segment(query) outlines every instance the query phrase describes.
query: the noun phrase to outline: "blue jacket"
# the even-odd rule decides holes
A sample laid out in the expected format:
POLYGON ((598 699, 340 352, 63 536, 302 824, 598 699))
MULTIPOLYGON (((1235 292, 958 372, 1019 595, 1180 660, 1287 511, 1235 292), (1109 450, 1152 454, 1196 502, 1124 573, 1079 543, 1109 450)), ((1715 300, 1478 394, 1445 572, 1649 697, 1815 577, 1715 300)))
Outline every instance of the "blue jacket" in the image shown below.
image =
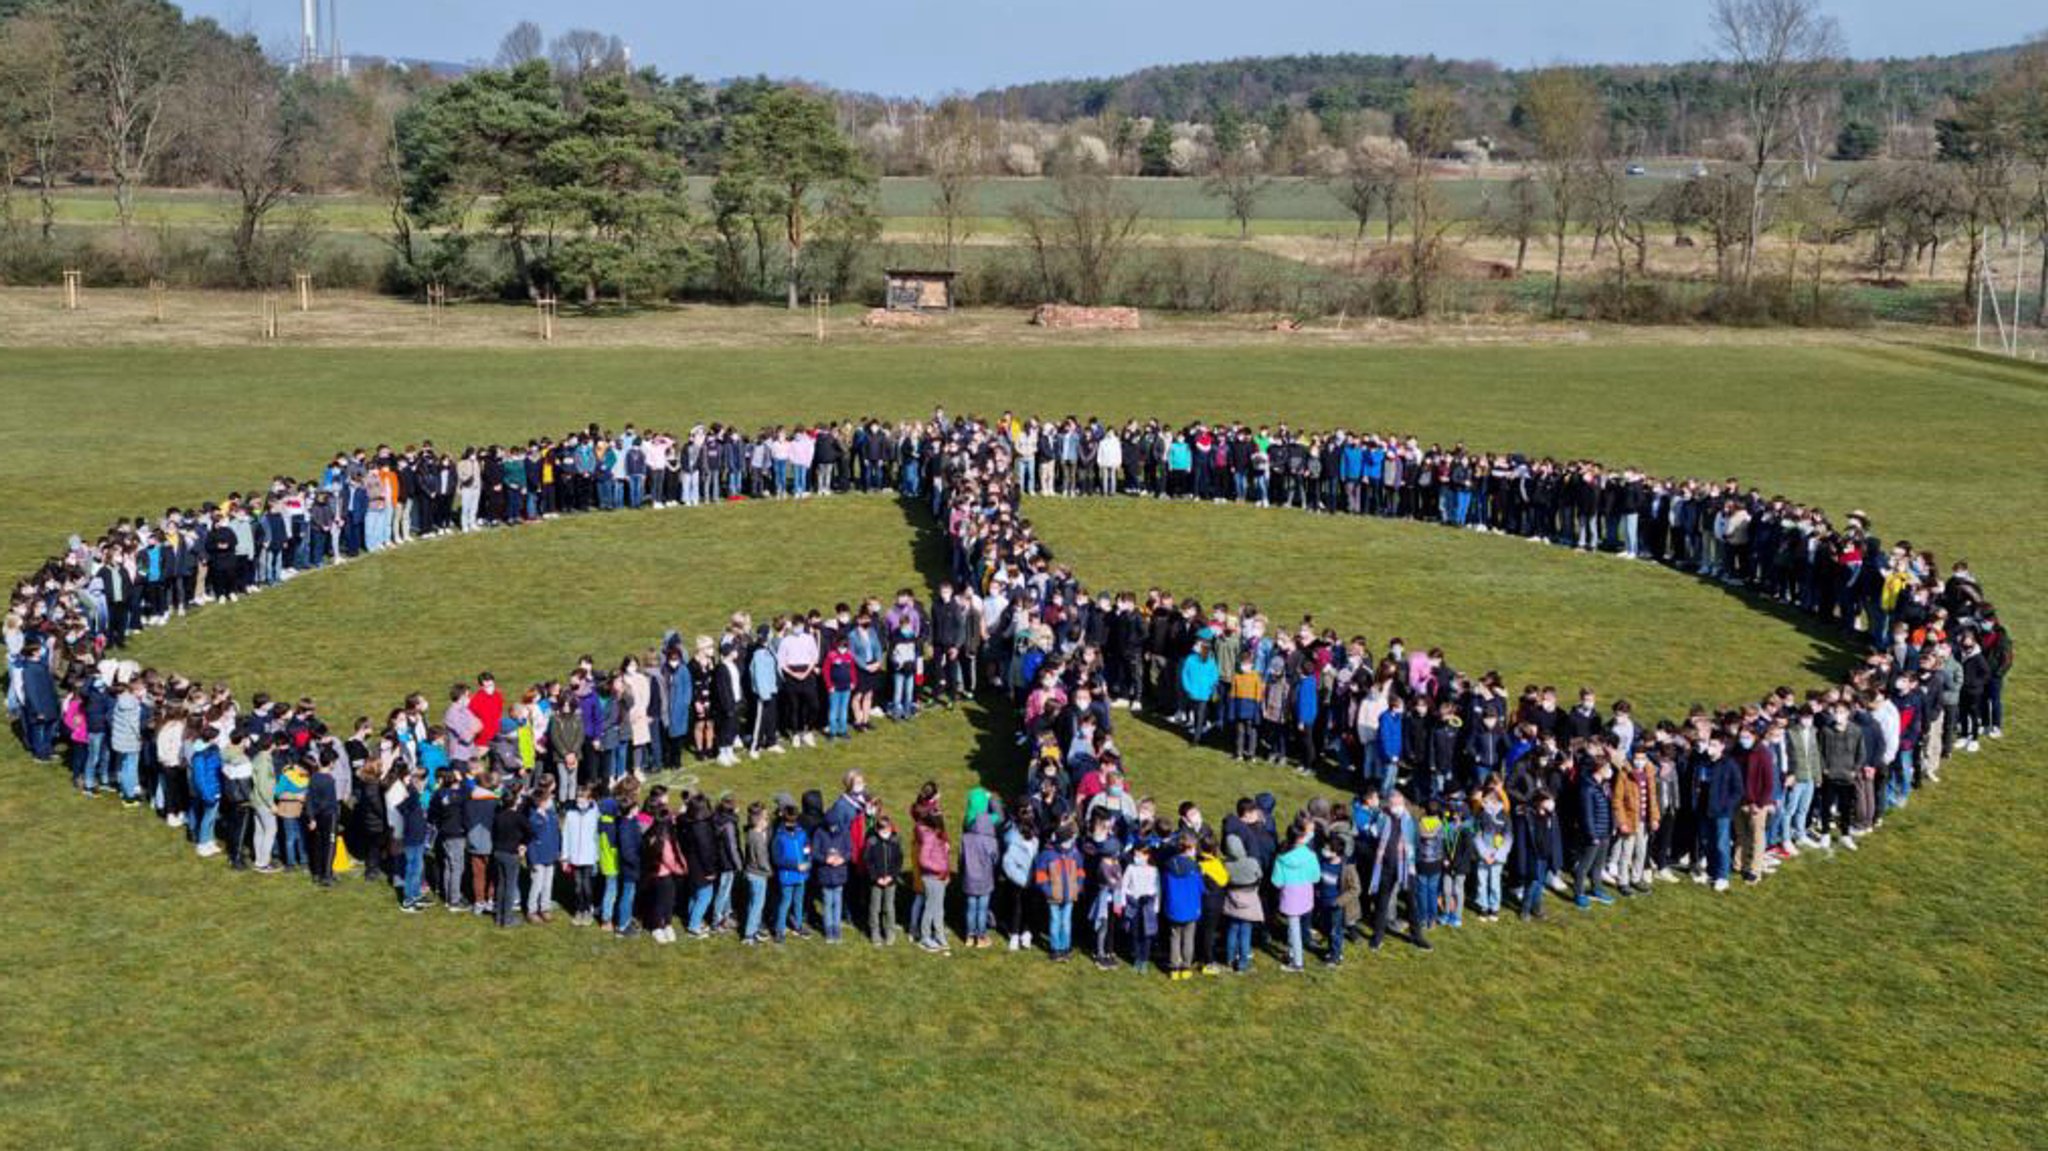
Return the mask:
POLYGON ((1184 694, 1192 701, 1206 701, 1213 697, 1219 675, 1218 666, 1213 656, 1191 654, 1183 660, 1181 668, 1181 684, 1184 694))
POLYGON ((1745 791, 1743 772, 1735 759, 1725 754, 1711 765, 1708 788, 1707 813, 1710 818, 1728 818, 1734 815, 1742 802, 1745 791))
POLYGON ((777 883, 785 887, 801 885, 811 869, 812 851, 811 841, 801 828, 784 826, 777 829, 771 842, 770 858, 776 872, 777 883))
POLYGON ((207 804, 217 803, 220 799, 221 789, 220 782, 221 754, 216 745, 202 744, 195 752, 190 767, 190 785, 194 794, 207 804))
POLYGON ((1200 866, 1186 854, 1176 854, 1169 858, 1161 870, 1162 913, 1169 924, 1183 924, 1197 921, 1201 917, 1203 884, 1200 866))
POLYGON ((691 720, 691 707, 694 688, 694 680, 689 661, 684 660, 670 674, 665 667, 663 677, 667 698, 666 730, 672 738, 680 738, 689 731, 691 720))
POLYGON ((561 828, 557 813, 552 810, 545 812, 536 810, 528 813, 527 862, 536 869, 553 867, 560 860, 562 843, 561 828))
POLYGON ((1583 841, 1589 844, 1604 844, 1612 838, 1613 814, 1611 793, 1600 782, 1595 774, 1588 772, 1583 774, 1578 783, 1580 811, 1578 829, 1583 841))
POLYGON ((1403 751, 1403 724, 1400 715, 1391 708, 1382 715, 1378 730, 1378 745, 1384 759, 1390 763, 1400 759, 1403 751))
POLYGON ((829 820, 819 826, 812 835, 810 843, 810 855, 813 862, 813 872, 820 887, 842 887, 847 884, 853 855, 850 829, 829 820), (827 862, 828 857, 836 851, 842 860, 837 866, 827 862))
POLYGON ((622 879, 631 879, 637 882, 640 875, 645 831, 638 813, 629 815, 621 814, 616 821, 617 835, 617 869, 622 879))

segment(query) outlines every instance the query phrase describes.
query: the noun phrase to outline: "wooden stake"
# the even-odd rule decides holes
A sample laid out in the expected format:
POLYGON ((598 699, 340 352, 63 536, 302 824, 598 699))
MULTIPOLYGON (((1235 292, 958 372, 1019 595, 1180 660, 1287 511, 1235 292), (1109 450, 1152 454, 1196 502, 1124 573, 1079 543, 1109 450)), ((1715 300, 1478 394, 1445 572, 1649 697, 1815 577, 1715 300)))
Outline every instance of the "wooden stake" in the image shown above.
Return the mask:
POLYGON ((813 301, 814 318, 816 326, 816 340, 822 344, 826 339, 826 321, 829 309, 829 294, 818 293, 814 294, 813 301))
POLYGON ((66 310, 78 310, 80 303, 80 291, 82 284, 82 272, 74 269, 68 269, 63 272, 64 280, 64 306, 66 310))
POLYGON ((312 278, 309 272, 294 273, 298 298, 298 310, 303 313, 310 312, 310 294, 312 278))
POLYGON ((261 331, 263 340, 272 341, 277 340, 279 333, 279 309, 277 299, 271 293, 264 293, 261 299, 261 331))
POLYGON ((557 308, 557 300, 554 296, 536 297, 537 315, 537 325, 539 337, 543 342, 550 342, 554 339, 557 308))
POLYGON ((167 284, 161 279, 152 279, 149 285, 152 304, 153 323, 162 324, 165 318, 165 299, 167 291, 167 284))
POLYGON ((427 306, 430 326, 439 327, 441 320, 441 312, 446 307, 447 297, 445 285, 437 281, 429 284, 426 291, 427 306))

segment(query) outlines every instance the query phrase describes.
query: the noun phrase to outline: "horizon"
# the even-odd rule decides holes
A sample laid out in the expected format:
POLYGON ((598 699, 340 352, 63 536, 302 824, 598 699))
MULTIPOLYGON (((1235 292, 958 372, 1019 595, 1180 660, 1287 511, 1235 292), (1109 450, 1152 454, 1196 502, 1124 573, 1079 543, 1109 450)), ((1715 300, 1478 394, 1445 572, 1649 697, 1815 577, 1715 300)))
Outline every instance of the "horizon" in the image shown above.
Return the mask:
MULTIPOLYGON (((1108 10, 1076 0, 1045 0, 1020 17, 1004 10, 918 0, 882 11, 808 0, 789 2, 786 17, 769 24, 740 11, 669 9, 617 0, 585 0, 573 22, 532 1, 446 0, 426 7, 393 0, 344 0, 339 20, 342 48, 350 55, 474 64, 490 62, 504 33, 524 18, 535 21, 549 37, 578 26, 618 35, 630 48, 635 65, 712 81, 759 75, 890 97, 927 99, 1033 83, 1114 77, 1152 67, 1272 56, 1362 54, 1486 61, 1514 70, 1551 65, 1658 65, 1711 58, 1706 0, 1698 0, 1691 20, 1645 18, 1632 0, 1577 0, 1561 11, 1535 11, 1516 0, 1477 0, 1454 11, 1401 8, 1381 1, 1351 6, 1339 0, 1280 0, 1262 7, 1254 28, 1238 28, 1244 10, 1212 0, 1129 0, 1108 10), (1338 18, 1375 30, 1333 37, 1326 27, 1338 18)), ((1924 28, 1923 7, 1905 0, 1863 0, 1826 6, 1841 25, 1849 56, 1861 60, 1939 56, 2009 47, 2040 33, 2048 19, 1986 9, 1945 16, 1937 28, 1924 28)), ((254 35, 269 49, 297 45, 298 0, 186 0, 184 11, 254 35)))

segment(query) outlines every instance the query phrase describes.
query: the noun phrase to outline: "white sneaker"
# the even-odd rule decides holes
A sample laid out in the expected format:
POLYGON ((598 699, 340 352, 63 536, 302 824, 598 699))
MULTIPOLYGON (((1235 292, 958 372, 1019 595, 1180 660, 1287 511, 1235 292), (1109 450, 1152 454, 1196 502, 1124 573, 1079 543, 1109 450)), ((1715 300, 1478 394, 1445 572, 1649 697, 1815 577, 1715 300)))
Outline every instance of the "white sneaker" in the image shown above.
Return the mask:
POLYGON ((1022 945, 1023 949, 1029 949, 1033 946, 1034 938, 1034 933, 1027 930, 1022 934, 1022 945))
POLYGON ((1844 834, 1841 838, 1841 846, 1848 850, 1858 850, 1858 845, 1855 837, 1850 834, 1844 834))
POLYGON ((1969 740, 1963 745, 1965 750, 1970 753, 1977 753, 1979 750, 1979 742, 1974 738, 1969 740))
POLYGON ((1014 952, 1020 950, 1021 943, 1020 936, 1013 934, 1008 937, 1007 950, 1014 952))
POLYGON ((782 745, 778 743, 770 748, 771 753, 779 755, 786 754, 786 748, 782 745))
POLYGON ((759 756, 759 752, 758 749, 749 748, 748 754, 749 760, 758 760, 759 756))
POLYGON ((1692 873, 1692 881, 1699 885, 1707 885, 1709 881, 1705 871, 1696 871, 1692 873))
POLYGON ((1713 882, 1713 890, 1718 893, 1724 893, 1728 891, 1730 887, 1728 880, 1724 879, 1720 879, 1713 882))
POLYGON ((1988 733, 1988 737, 1995 740, 2003 739, 2002 728, 1994 726, 1989 729, 1988 733))

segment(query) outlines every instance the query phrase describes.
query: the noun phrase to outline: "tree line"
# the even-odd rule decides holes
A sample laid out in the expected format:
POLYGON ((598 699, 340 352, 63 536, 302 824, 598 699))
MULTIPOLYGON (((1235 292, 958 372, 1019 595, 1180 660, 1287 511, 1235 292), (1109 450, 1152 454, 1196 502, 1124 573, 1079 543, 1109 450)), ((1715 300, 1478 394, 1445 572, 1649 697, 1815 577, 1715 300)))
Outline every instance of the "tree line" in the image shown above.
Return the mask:
POLYGON ((1186 176, 1250 237, 1278 177, 1315 180, 1354 219, 1352 271, 1371 277, 1372 310, 1419 316, 1441 308, 1458 245, 1485 236, 1511 241, 1519 277, 1533 247, 1551 249, 1547 309, 1629 314, 1654 294, 1649 256, 1653 233, 1711 250, 1715 280, 1734 293, 1809 279, 1817 297, 1824 253, 1867 241, 1866 266, 1881 277, 1933 265, 1946 245, 1965 251, 1964 303, 1974 302, 1985 254, 2020 231, 2048 229, 2048 46, 1878 66, 1848 61, 1840 36, 1816 0, 1708 0, 1717 59, 1663 69, 1556 68, 1510 73, 1487 65, 1397 57, 1291 57, 1146 71, 1144 79, 1031 88, 1072 106, 1002 97, 897 102, 752 79, 714 86, 632 64, 618 38, 585 28, 556 34, 522 22, 503 38, 494 63, 456 79, 419 68, 363 66, 346 75, 285 67, 211 20, 188 20, 164 0, 0 0, 0 227, 10 251, 55 250, 57 190, 66 184, 110 186, 119 246, 162 261, 162 245, 137 234, 137 191, 144 186, 211 187, 228 192, 224 271, 233 283, 277 284, 309 260, 321 234, 313 194, 346 191, 367 195, 385 216, 389 289, 413 292, 438 283, 464 294, 566 295, 589 301, 778 297, 793 306, 814 291, 842 297, 872 286, 872 260, 882 233, 878 177, 911 173, 925 178, 929 257, 951 268, 976 263, 979 299, 1212 300, 1208 307, 1245 297, 1215 285, 1236 273, 1182 259, 1147 260, 1142 203, 1116 177, 1133 174, 1186 176), (1004 242, 975 244, 986 180, 999 174, 1047 177, 1008 211, 1004 242), (1713 161, 1674 181, 1631 179, 1631 160, 1679 138, 1713 161), (1512 156, 1509 178, 1486 180, 1478 209, 1454 204, 1445 183, 1459 165, 1512 156), (1588 235, 1599 275, 1567 296, 1567 246, 1588 235), (1163 283, 1174 260, 1211 290, 1163 283), (1857 166, 1826 165, 1828 156, 1884 156, 1857 166), (1324 91, 1340 72, 1358 81, 1340 95, 1324 91))

